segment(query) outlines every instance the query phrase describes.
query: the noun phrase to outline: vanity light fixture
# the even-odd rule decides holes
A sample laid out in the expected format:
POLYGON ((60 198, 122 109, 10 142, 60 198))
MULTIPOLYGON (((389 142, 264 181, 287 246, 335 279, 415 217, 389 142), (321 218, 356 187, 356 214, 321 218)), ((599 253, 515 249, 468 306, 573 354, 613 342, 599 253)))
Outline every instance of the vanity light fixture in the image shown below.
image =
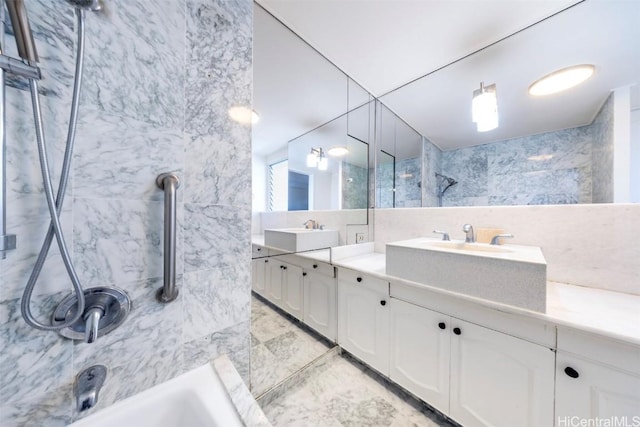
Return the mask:
POLYGON ((325 171, 327 170, 328 166, 328 160, 321 147, 320 150, 318 164, 318 170, 325 171))
POLYGON ((477 132, 483 132, 492 130, 498 127, 497 94, 495 83, 486 87, 482 81, 480 84, 480 89, 474 90, 472 102, 472 121, 477 124, 477 132))
POLYGON ((255 110, 250 109, 244 106, 237 106, 229 108, 228 112, 231 119, 242 124, 256 124, 259 120, 259 116, 255 110))
POLYGON ((349 153, 349 151, 347 147, 341 146, 334 146, 329 149, 327 153, 331 156, 336 157, 340 157, 345 155, 349 153))
POLYGON ((310 152, 307 156, 306 163, 307 167, 316 167, 321 171, 327 170, 328 166, 328 160, 322 148, 311 148, 310 152))
POLYGON ((588 64, 582 64, 561 69, 553 72, 539 79, 529 86, 529 94, 536 96, 544 96, 560 92, 581 84, 592 76, 595 71, 594 65, 588 64))

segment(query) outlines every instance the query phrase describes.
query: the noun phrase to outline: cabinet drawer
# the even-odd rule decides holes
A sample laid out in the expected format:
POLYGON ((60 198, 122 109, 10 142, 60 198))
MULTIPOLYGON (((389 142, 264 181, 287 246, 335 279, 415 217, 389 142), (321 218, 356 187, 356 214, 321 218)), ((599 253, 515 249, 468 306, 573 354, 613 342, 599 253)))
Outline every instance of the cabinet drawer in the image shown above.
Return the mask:
POLYGON ((252 244, 252 258, 256 258, 265 257, 269 255, 268 253, 268 249, 262 246, 252 244))
POLYGON ((610 338, 583 331, 576 330, 568 327, 558 326, 558 350, 574 354, 586 359, 627 371, 636 375, 640 375, 640 347, 631 343, 627 343, 610 338))
POLYGON ((319 273, 333 278, 335 275, 334 266, 326 263, 310 260, 304 260, 302 266, 305 271, 319 273))
POLYGON ((389 289, 389 282, 378 278, 366 275, 356 271, 342 268, 338 268, 338 279, 339 281, 357 285, 383 294, 388 295, 389 289))

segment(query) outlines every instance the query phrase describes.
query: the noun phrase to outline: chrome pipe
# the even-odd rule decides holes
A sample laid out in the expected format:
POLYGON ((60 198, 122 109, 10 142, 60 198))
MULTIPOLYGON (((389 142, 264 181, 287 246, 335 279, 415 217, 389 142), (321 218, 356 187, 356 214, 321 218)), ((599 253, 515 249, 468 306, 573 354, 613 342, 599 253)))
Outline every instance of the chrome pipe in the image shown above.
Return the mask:
POLYGON ((180 187, 180 182, 177 175, 173 173, 162 173, 156 179, 156 183, 158 187, 164 191, 164 278, 163 287, 157 292, 157 298, 160 302, 167 303, 176 299, 178 295, 178 290, 176 286, 176 224, 177 220, 176 209, 176 190, 180 187))
MULTIPOLYGON (((16 236, 6 234, 6 155, 5 106, 5 73, 4 69, 0 68, 0 135, 1 139, 0 152, 0 259, 5 259, 6 255, 5 251, 15 249, 16 245, 16 236)), ((0 1, 0 53, 4 51, 5 12, 4 5, 4 1, 0 1)))
POLYGON ((29 21, 24 4, 24 0, 9 0, 7 3, 7 7, 11 20, 18 50, 19 56, 24 60, 31 65, 36 64, 39 60, 34 41, 33 34, 30 28, 29 21))

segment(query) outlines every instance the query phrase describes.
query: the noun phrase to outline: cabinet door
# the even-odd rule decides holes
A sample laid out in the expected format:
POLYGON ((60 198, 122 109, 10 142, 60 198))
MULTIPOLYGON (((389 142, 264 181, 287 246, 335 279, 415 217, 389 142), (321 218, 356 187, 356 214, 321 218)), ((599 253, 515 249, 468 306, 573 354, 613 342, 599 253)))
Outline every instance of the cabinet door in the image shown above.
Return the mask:
POLYGON ((282 263, 282 308, 290 314, 299 319, 303 319, 303 283, 302 268, 286 263, 282 263))
POLYGON ((339 278, 339 345, 386 376, 388 376, 388 357, 389 353, 388 344, 388 337, 389 319, 387 303, 388 295, 357 284, 353 284, 339 278))
POLYGON ((337 331, 337 317, 336 278, 313 271, 307 271, 303 281, 304 289, 304 323, 332 341, 336 341, 337 331))
POLYGON ((554 422, 554 384, 555 354, 548 348, 453 318, 452 322, 451 349, 450 416, 466 427, 482 426, 525 427, 552 426, 554 422))
POLYGON ((390 323, 390 378, 445 414, 449 413, 449 373, 450 351, 450 317, 397 299, 391 299, 389 303, 390 323))
POLYGON ((282 274, 283 276, 283 263, 282 263, 271 258, 267 264, 266 273, 266 289, 267 297, 270 301, 278 306, 282 307, 283 303, 282 274))
POLYGON ((556 386, 556 426, 569 425, 573 416, 582 419, 616 419, 621 420, 626 417, 627 425, 633 425, 633 416, 640 424, 640 377, 600 364, 582 359, 559 351, 557 357, 556 386))
POLYGON ((252 260, 252 289, 257 293, 265 297, 266 285, 266 268, 269 260, 260 258, 252 260))

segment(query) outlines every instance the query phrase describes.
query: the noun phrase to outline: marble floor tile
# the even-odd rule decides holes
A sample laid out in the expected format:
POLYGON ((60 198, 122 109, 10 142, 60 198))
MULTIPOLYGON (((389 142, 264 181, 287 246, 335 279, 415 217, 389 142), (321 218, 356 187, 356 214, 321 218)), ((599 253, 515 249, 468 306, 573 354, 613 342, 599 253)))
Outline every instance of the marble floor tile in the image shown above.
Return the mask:
POLYGON ((327 355, 329 348, 325 342, 260 299, 252 296, 252 340, 251 371, 252 393, 254 397, 260 397, 259 402, 265 414, 274 427, 282 426, 291 427, 385 426, 398 427, 412 426, 429 427, 453 427, 457 426, 444 417, 434 412, 426 405, 379 375, 346 353, 340 356, 337 352, 327 355), (263 392, 280 383, 278 391, 263 392), (308 365, 316 359, 321 362, 308 365))
POLYGON ((256 397, 285 379, 328 351, 330 347, 325 341, 309 332, 296 321, 289 318, 254 296, 252 300, 251 349, 251 393, 256 397))

